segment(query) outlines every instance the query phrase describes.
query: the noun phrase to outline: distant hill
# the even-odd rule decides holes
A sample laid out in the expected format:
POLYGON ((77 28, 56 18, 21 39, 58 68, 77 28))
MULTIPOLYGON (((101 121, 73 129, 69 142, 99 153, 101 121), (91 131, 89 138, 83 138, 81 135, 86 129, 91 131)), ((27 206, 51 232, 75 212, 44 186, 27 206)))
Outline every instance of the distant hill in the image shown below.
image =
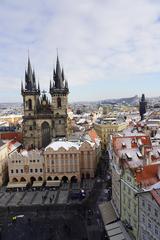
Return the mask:
POLYGON ((139 101, 138 95, 136 95, 134 96, 129 98, 125 98, 113 99, 109 99, 103 100, 102 99, 101 104, 124 104, 124 103, 133 105, 138 103, 139 101))

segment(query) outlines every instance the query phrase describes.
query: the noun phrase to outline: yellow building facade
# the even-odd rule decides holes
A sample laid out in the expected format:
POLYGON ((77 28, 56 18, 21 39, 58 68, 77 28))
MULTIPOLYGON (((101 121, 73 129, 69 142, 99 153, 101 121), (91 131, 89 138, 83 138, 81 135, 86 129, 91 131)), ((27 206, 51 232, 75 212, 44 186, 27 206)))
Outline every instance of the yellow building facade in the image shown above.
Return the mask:
POLYGON ((106 119, 99 121, 98 120, 95 124, 94 122, 94 128, 97 134, 101 140, 101 146, 104 151, 108 145, 109 140, 109 136, 113 134, 113 133, 117 133, 122 131, 129 125, 125 122, 116 122, 116 119, 114 118, 106 118, 106 119))

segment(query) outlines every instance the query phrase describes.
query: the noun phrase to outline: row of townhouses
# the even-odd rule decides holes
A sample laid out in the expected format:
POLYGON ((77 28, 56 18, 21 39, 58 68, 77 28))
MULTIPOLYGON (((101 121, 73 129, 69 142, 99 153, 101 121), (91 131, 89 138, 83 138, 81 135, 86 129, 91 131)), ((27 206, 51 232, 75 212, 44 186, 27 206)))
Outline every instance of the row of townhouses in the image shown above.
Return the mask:
POLYGON ((112 174, 112 203, 117 214, 128 230, 133 239, 145 240, 149 240, 153 239, 158 240, 160 239, 160 148, 159 144, 155 146, 151 141, 151 138, 147 135, 143 133, 133 133, 133 130, 131 135, 115 135, 111 137, 110 154, 112 157, 110 166, 112 174))

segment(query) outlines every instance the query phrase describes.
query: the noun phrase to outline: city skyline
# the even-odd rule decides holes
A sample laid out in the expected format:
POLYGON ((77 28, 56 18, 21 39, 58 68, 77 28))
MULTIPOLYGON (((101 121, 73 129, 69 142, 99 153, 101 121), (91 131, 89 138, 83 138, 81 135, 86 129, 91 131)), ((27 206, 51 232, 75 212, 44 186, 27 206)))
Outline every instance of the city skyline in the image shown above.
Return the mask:
POLYGON ((144 93, 148 97, 159 96, 160 60, 160 49, 159 45, 160 33, 160 2, 147 0, 138 1, 126 0, 119 1, 113 0, 107 1, 101 0, 76 2, 72 0, 66 1, 40 1, 36 0, 30 4, 26 1, 20 1, 2 0, 0 6, 0 20, 1 24, 0 29, 1 36, 0 43, 0 83, 1 89, 0 102, 22 102, 22 98, 20 94, 21 81, 24 81, 24 71, 27 66, 28 50, 30 55, 31 63, 35 70, 36 78, 40 81, 41 90, 48 90, 50 80, 53 76, 52 72, 55 65, 57 53, 57 47, 59 57, 69 84, 70 92, 69 101, 93 101, 111 98, 130 97, 144 93))

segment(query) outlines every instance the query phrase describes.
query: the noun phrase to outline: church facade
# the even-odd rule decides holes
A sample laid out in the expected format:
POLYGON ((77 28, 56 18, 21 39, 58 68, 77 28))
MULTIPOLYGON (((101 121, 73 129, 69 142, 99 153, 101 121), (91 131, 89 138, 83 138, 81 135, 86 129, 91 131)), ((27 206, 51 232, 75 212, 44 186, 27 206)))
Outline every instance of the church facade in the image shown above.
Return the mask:
POLYGON ((23 106, 24 110, 23 123, 23 143, 25 148, 28 149, 36 148, 40 149, 45 147, 51 142, 52 138, 58 138, 67 137, 67 119, 68 96, 69 92, 68 83, 64 76, 64 72, 61 68, 58 56, 57 55, 56 67, 53 72, 53 79, 50 83, 49 92, 51 96, 51 101, 49 101, 44 91, 41 96, 41 93, 39 83, 37 84, 36 80, 35 73, 31 66, 30 60, 28 57, 28 67, 25 73, 25 86, 22 82, 21 93, 23 97, 23 106))

